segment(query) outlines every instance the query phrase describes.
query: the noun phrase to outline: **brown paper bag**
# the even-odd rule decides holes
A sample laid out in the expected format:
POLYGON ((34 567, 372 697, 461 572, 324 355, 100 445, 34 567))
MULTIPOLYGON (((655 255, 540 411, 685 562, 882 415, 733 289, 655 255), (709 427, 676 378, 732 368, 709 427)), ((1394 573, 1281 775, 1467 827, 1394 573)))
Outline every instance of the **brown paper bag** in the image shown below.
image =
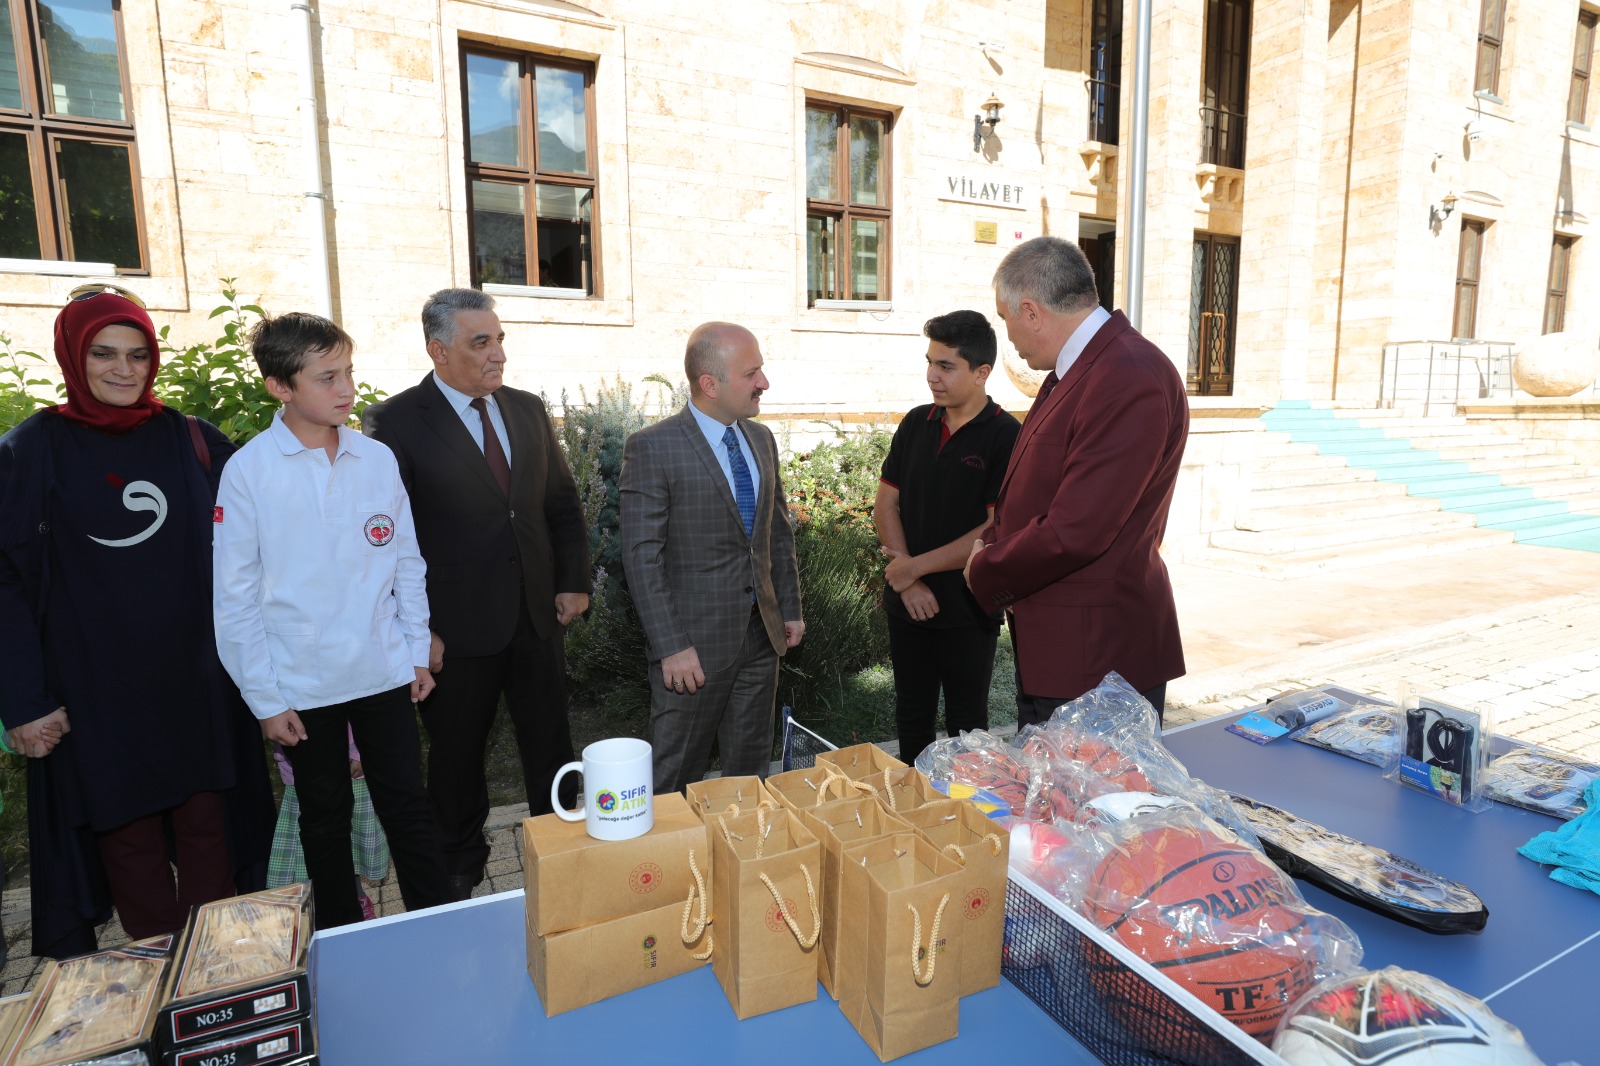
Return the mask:
POLYGON ((963 922, 958 919, 960 866, 916 833, 898 833, 844 849, 841 864, 844 878, 839 935, 841 954, 838 978, 841 1010, 884 1062, 957 1036, 963 922))
POLYGON ((527 922, 527 967, 548 1017, 705 966, 699 943, 684 944, 680 935, 682 905, 674 903, 653 910, 543 937, 527 922))
POLYGON ((714 814, 728 813, 730 807, 740 811, 752 810, 763 802, 775 806, 776 802, 757 776, 745 776, 713 778, 688 784, 685 789, 687 801, 698 816, 703 820, 714 814))
POLYGON ((819 765, 814 767, 783 772, 769 777, 765 783, 769 792, 783 807, 798 813, 841 798, 872 797, 876 792, 869 786, 852 782, 841 774, 837 767, 819 765))
POLYGON ((706 828, 680 793, 655 796, 654 826, 647 834, 625 841, 599 841, 587 835, 583 823, 568 823, 551 814, 524 820, 525 906, 531 928, 541 936, 594 924, 671 905, 681 908, 694 879, 688 859, 691 849, 697 850, 704 871, 708 856, 706 828))
POLYGON ((820 847, 815 837, 792 812, 759 808, 753 812, 715 816, 706 824, 712 840, 715 944, 712 954, 712 967, 736 1015, 740 1020, 816 999, 821 918, 820 847))
POLYGON ((818 767, 833 766, 852 780, 860 781, 882 774, 884 770, 906 768, 907 764, 891 755, 875 744, 863 743, 818 754, 815 761, 818 767))
POLYGON ((887 810, 874 798, 863 796, 853 799, 836 800, 802 812, 801 818, 817 837, 822 851, 822 925, 819 975, 824 986, 835 999, 839 998, 836 978, 842 874, 839 863, 844 848, 888 834, 913 831, 911 826, 887 810))
POLYGON ((880 801, 892 812, 901 814, 918 809, 928 804, 945 801, 947 797, 934 788, 930 780, 914 767, 888 769, 864 779, 863 783, 873 785, 880 801))
POLYGON ((968 802, 946 799, 902 813, 903 819, 916 828, 934 846, 963 866, 958 899, 964 926, 960 990, 962 996, 998 985, 1000 977, 1009 846, 1009 832, 968 802))

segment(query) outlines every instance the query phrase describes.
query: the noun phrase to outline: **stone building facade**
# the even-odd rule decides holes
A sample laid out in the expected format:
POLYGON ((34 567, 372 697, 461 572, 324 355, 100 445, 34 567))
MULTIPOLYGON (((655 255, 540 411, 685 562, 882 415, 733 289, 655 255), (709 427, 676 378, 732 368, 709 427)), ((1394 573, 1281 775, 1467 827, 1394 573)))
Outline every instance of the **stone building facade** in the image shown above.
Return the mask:
MULTIPOLYGON (((94 242, 138 261, 113 264, 177 337, 205 338, 222 276, 272 310, 317 309, 323 262, 330 309, 357 339, 360 375, 391 391, 415 381, 427 367, 415 314, 426 293, 447 285, 484 285, 497 295, 508 334, 510 382, 556 395, 608 379, 680 374, 683 339, 698 321, 728 317, 754 329, 769 360, 769 414, 882 417, 922 401, 922 321, 961 306, 993 313, 988 278, 1009 246, 1043 232, 1082 239, 1102 273, 1105 302, 1122 304, 1136 0, 319 0, 309 21, 291 0, 0 0, 11 25, 0 50, 0 327, 22 346, 47 349, 50 320, 69 287, 109 275, 73 249, 94 242), (107 239, 81 206, 95 195, 130 217, 107 239), (313 93, 319 187, 313 189, 300 96, 313 93), (64 169, 89 144, 98 170, 64 169), (89 109, 72 92, 117 95, 89 109)), ((1552 255, 1564 255, 1562 296, 1594 281, 1586 234, 1600 188, 1599 104, 1587 78, 1595 11, 1581 0, 1156 0, 1153 14, 1143 328, 1188 374, 1200 416, 1244 416, 1283 397, 1375 402, 1386 342, 1460 336, 1517 342, 1543 331, 1552 301, 1552 255), (1463 278, 1463 233, 1478 251, 1472 278, 1463 278)), ((1595 302, 1563 298, 1564 328, 1593 338, 1600 326, 1595 302)), ((995 376, 995 398, 1022 409, 1032 389, 1021 373, 995 376)))

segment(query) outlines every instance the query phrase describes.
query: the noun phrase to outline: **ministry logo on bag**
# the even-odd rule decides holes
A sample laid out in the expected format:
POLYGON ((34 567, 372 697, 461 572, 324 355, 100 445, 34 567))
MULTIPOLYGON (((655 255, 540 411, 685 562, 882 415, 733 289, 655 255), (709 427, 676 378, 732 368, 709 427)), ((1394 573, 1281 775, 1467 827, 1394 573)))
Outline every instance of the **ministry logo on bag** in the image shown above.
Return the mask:
POLYGON ((368 519, 364 526, 365 537, 369 543, 375 546, 382 546, 391 542, 394 531, 393 519, 389 516, 382 514, 375 514, 368 519))
POLYGON ((967 894, 965 901, 964 916, 970 920, 982 917, 989 910, 990 894, 986 888, 977 887, 967 894))
POLYGON ((656 863, 646 862, 638 865, 630 872, 629 881, 630 887, 636 894, 647 894, 655 890, 662 879, 663 871, 656 863))

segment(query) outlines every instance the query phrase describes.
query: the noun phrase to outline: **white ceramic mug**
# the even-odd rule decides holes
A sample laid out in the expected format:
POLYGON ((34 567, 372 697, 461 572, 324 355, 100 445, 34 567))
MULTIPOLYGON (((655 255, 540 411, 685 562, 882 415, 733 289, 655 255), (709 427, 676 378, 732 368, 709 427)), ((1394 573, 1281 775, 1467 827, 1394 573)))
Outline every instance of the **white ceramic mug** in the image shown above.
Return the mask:
POLYGON ((589 836, 601 840, 626 840, 643 835, 653 827, 653 763, 651 745, 645 741, 633 738, 614 738, 591 743, 584 748, 581 760, 565 764, 556 774, 551 787, 551 803, 557 816, 569 822, 584 821, 589 836), (583 780, 582 802, 578 810, 564 810, 558 797, 558 788, 564 777, 572 771, 581 772, 583 780))

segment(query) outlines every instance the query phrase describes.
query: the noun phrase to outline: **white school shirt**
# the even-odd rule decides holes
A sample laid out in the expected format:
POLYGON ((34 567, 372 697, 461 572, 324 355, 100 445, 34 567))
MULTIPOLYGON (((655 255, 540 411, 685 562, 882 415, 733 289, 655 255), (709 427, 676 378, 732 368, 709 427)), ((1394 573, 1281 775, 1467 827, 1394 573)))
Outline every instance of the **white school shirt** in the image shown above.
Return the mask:
MULTIPOLYGON (((481 415, 471 404, 473 398, 446 384, 435 370, 433 378, 435 384, 462 422, 481 452, 485 449, 481 415)), ((511 468, 513 461, 507 428, 495 397, 493 392, 486 395, 486 408, 507 459, 507 468, 511 468)))
POLYGON ((219 656, 256 717, 263 720, 286 711, 325 707, 407 685, 428 662, 430 640, 425 575, 408 500, 393 453, 385 445, 342 427, 333 463, 323 448, 306 448, 277 413, 270 428, 238 450, 223 470, 213 521, 213 608, 219 656))

